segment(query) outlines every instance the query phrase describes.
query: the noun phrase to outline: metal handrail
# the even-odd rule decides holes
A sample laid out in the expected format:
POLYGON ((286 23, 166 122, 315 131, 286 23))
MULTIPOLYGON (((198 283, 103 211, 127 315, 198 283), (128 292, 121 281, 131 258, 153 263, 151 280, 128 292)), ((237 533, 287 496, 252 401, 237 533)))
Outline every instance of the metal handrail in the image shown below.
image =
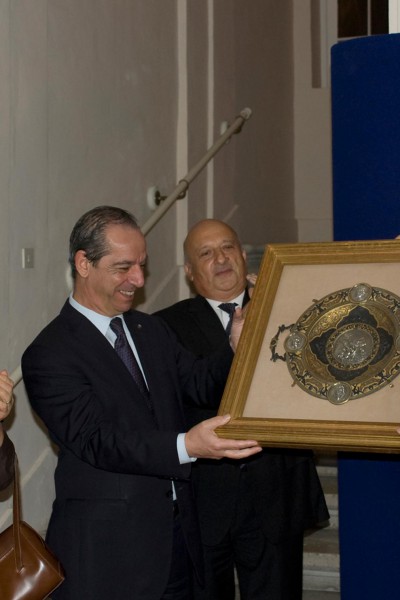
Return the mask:
MULTIPOLYGON (((195 178, 233 135, 240 132, 246 120, 250 119, 252 112, 250 108, 244 108, 235 119, 234 121, 210 148, 203 157, 179 182, 175 189, 170 195, 163 199, 161 204, 141 228, 142 233, 145 235, 155 226, 170 207, 176 200, 184 197, 188 189, 190 184, 195 178)), ((23 379, 22 372, 20 364, 11 374, 10 377, 14 382, 15 386, 23 379)))
POLYGON ((163 200, 161 204, 141 228, 144 235, 148 233, 161 218, 164 214, 176 200, 184 197, 189 186, 193 180, 204 168, 208 163, 229 139, 235 134, 240 132, 245 121, 251 117, 252 112, 250 108, 245 108, 239 114, 234 121, 210 148, 200 161, 181 179, 173 192, 163 200))

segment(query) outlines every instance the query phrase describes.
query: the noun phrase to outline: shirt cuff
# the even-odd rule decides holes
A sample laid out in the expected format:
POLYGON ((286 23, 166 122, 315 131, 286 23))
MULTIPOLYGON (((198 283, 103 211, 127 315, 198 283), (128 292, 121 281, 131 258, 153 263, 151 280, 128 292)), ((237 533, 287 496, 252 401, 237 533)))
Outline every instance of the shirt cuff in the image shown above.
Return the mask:
POLYGON ((178 456, 180 464, 186 464, 191 462, 195 462, 198 458, 190 457, 188 454, 186 449, 185 440, 185 433, 180 433, 177 437, 177 448, 178 456))

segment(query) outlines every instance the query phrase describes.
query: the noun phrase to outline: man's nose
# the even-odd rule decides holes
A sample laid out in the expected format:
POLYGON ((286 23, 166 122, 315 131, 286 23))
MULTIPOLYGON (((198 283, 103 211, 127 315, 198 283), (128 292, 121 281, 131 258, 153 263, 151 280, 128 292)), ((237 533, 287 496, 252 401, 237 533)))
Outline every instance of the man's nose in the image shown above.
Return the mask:
POLYGON ((144 277, 143 268, 139 265, 133 265, 129 271, 128 276, 129 282, 133 284, 134 286, 138 288, 143 287, 144 283, 144 277))
POLYGON ((218 262, 225 262, 226 259, 226 255, 223 249, 221 248, 220 248, 216 250, 215 259, 218 262))

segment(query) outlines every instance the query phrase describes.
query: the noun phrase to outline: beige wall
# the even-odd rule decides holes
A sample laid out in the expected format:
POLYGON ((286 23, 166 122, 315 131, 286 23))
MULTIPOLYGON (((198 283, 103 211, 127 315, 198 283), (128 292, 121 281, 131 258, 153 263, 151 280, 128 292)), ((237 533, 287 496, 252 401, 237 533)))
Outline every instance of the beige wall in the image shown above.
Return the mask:
MULTIPOLYGON (((191 185, 188 194, 148 234, 149 259, 146 289, 138 298, 139 308, 150 312, 189 294, 183 275, 181 245, 188 227, 201 218, 213 216, 228 220, 238 229, 245 243, 258 245, 278 241, 296 241, 298 220, 302 237, 313 236, 313 227, 329 221, 329 158, 323 155, 329 145, 324 98, 310 91, 302 71, 308 69, 308 1, 265 0, 0 0, 0 195, 0 365, 12 370, 18 365, 23 350, 41 328, 58 313, 70 290, 66 277, 68 235, 75 221, 86 209, 107 202, 132 210, 143 225, 152 213, 146 201, 148 187, 158 186, 162 194, 168 194, 219 135, 221 122, 232 121, 241 109, 249 106, 254 113, 239 135, 235 135, 208 167, 191 185), (21 248, 35 248, 35 268, 21 269, 21 248), (316 105, 319 119, 310 124, 316 105)), ((16 389, 16 411, 7 423, 19 456, 23 482, 24 518, 39 530, 46 527, 52 500, 55 457, 46 434, 33 417, 21 383, 16 389)), ((0 504, 0 529, 10 522, 10 498, 0 504)))
MULTIPOLYGON (((111 203, 131 209, 142 223, 151 214, 146 202, 146 189, 155 183, 168 189, 174 186, 176 178, 177 96, 177 1, 170 0, 0 0, 0 56, 1 100, 0 257, 2 288, 0 299, 1 329, 0 364, 12 370, 18 365, 23 350, 41 328, 57 314, 69 291, 66 281, 68 237, 73 224, 84 211, 98 204, 111 203), (21 264, 21 248, 35 248, 35 268, 23 270, 21 264)), ((55 458, 46 436, 34 421, 21 383, 16 390, 17 400, 14 414, 9 422, 11 435, 16 445, 23 477, 23 497, 25 518, 38 528, 45 528, 52 499, 52 474, 55 458)), ((159 260, 150 261, 149 294, 156 288, 158 275, 169 268, 166 258, 175 254, 175 224, 170 215, 158 229, 159 260)), ((0 527, 9 519, 8 503, 1 503, 0 527)))
POLYGON ((250 2, 239 0, 235 5, 235 36, 237 41, 235 48, 236 73, 235 80, 238 105, 247 104, 253 109, 254 115, 237 148, 235 176, 235 201, 241 208, 235 220, 239 225, 244 243, 259 244, 273 242, 296 241, 297 232, 294 211, 293 143, 294 133, 293 106, 293 48, 292 29, 293 11, 292 2, 286 1, 282 2, 257 0, 250 2))
POLYGON ((293 2, 294 91, 293 103, 294 111, 294 190, 295 216, 298 228, 298 242, 331 241, 333 233, 332 214, 332 173, 331 150, 331 108, 329 87, 312 88, 311 23, 310 1, 293 2))

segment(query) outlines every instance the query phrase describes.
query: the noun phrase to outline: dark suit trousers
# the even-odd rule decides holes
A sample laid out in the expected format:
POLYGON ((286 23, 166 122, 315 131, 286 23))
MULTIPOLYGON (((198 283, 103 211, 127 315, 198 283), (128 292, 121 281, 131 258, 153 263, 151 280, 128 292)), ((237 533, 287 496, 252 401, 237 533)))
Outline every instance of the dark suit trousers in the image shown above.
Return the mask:
POLYGON ((204 545, 206 585, 204 591, 196 586, 195 593, 195 600, 234 600, 235 594, 234 567, 236 567, 239 583, 241 600, 302 600, 302 576, 303 534, 292 535, 276 544, 271 543, 263 534, 259 519, 254 508, 251 489, 247 481, 248 472, 245 467, 241 472, 240 485, 237 496, 234 520, 228 532, 222 540, 214 546, 204 545))
POLYGON ((171 565, 168 583, 166 588, 160 600, 193 600, 192 589, 192 582, 193 578, 192 571, 192 566, 188 554, 178 511, 176 502, 174 508, 176 512, 174 519, 173 548, 172 547, 171 565))

